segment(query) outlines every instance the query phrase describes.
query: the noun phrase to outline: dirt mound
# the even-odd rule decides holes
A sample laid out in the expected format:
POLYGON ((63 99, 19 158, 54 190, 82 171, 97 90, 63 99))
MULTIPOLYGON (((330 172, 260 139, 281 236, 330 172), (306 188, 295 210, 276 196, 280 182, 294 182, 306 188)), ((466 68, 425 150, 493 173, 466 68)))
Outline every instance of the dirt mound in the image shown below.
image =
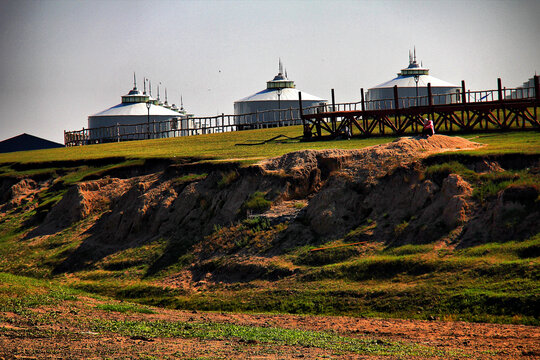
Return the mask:
POLYGON ((23 211, 29 211, 36 207, 34 201, 39 193, 50 186, 53 180, 50 180, 39 182, 29 178, 25 178, 20 180, 12 179, 7 178, 0 182, 0 218, 6 215, 9 211, 14 209, 18 212, 23 211))
POLYGON ((410 137, 402 137, 388 144, 377 145, 357 150, 342 150, 338 149, 318 150, 303 150, 289 153, 282 156, 262 161, 258 165, 267 172, 276 171, 295 174, 304 174, 314 168, 323 159, 333 159, 338 168, 352 161, 362 159, 367 157, 372 160, 377 160, 381 158, 398 157, 404 159, 412 157, 423 157, 435 152, 452 151, 478 148, 484 145, 475 143, 460 137, 453 137, 442 135, 435 135, 427 138, 422 136, 410 137))
POLYGON ((46 234, 54 233, 71 225, 72 224, 85 218, 91 214, 100 212, 106 210, 112 202, 124 193, 131 186, 131 181, 118 179, 105 178, 100 180, 84 182, 72 186, 62 198, 51 210, 47 215, 44 221, 31 235, 46 234))
POLYGON ((427 138, 422 136, 410 137, 402 137, 390 143, 378 145, 356 150, 342 150, 338 149, 320 150, 305 150, 289 153, 282 156, 262 161, 258 165, 265 173, 287 175, 297 178, 308 177, 315 178, 319 177, 324 180, 331 172, 345 168, 349 168, 348 174, 354 177, 358 175, 370 177, 382 176, 398 166, 402 166, 429 155, 440 152, 473 149, 483 146, 460 137, 453 137, 442 135, 435 135, 427 138), (318 174, 313 173, 320 170, 318 174))
POLYGON ((40 186, 37 182, 31 179, 23 179, 10 187, 5 194, 6 209, 8 209, 19 206, 25 202, 32 201, 33 197, 37 192, 40 186))

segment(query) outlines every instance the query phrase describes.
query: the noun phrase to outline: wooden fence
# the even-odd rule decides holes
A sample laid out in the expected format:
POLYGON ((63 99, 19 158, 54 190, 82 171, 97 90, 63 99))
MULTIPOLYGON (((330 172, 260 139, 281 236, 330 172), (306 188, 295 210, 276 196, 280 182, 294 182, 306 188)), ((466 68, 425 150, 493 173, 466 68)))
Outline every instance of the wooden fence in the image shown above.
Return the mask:
POLYGON ((71 131, 64 131, 64 142, 66 146, 77 146, 90 144, 173 137, 187 136, 253 129, 297 125, 302 124, 298 109, 288 108, 290 109, 270 110, 238 115, 229 115, 223 114, 210 117, 180 117, 158 122, 153 121, 135 124, 119 124, 111 126, 71 131))
POLYGON ((103 127, 73 131, 64 131, 64 142, 66 146, 75 146, 98 143, 186 136, 294 125, 304 125, 304 139, 319 138, 325 136, 336 137, 346 135, 368 136, 389 133, 398 134, 422 132, 423 118, 428 117, 434 121, 436 132, 468 131, 485 129, 502 130, 529 128, 539 129, 538 112, 540 92, 538 76, 534 76, 534 86, 510 89, 503 88, 498 78, 498 89, 474 91, 467 90, 463 80, 460 92, 434 96, 428 83, 428 96, 408 97, 399 97, 399 89, 395 86, 393 99, 364 100, 364 90, 361 88, 361 102, 336 103, 332 88, 332 103, 302 109, 301 93, 299 93, 299 108, 279 109, 239 115, 227 115, 223 114, 211 117, 179 117, 165 121, 103 127))

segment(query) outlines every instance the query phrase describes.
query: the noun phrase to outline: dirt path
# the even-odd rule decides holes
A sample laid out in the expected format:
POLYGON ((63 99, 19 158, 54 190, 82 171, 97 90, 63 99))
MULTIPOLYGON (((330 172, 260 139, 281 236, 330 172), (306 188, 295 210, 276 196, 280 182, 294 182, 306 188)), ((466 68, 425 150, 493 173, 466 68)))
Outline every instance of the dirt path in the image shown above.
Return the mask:
POLYGON ((58 359, 139 358, 270 359, 290 359, 294 358, 313 359, 329 358, 336 359, 391 359, 400 357, 356 354, 314 347, 286 346, 256 341, 249 341, 233 337, 222 340, 212 340, 197 338, 127 336, 111 332, 98 333, 89 326, 89 322, 96 319, 125 321, 184 322, 196 324, 223 323, 245 326, 325 331, 351 338, 364 338, 373 339, 382 344, 388 341, 425 346, 457 354, 455 358, 466 356, 476 359, 540 359, 540 328, 514 325, 480 324, 454 322, 315 316, 212 313, 155 309, 155 314, 105 312, 95 308, 97 301, 92 298, 70 304, 32 310, 33 316, 4 313, 0 319, 0 359, 58 359))

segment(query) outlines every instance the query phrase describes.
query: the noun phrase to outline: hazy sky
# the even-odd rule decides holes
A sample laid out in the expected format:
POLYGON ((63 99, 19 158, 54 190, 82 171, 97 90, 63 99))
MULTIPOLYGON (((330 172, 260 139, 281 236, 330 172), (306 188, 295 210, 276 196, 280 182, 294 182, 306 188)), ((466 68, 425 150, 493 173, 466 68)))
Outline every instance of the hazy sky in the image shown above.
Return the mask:
POLYGON ((469 89, 495 88, 499 76, 506 87, 517 87, 540 70, 540 1, 448 1, 113 1, 52 1, 0 0, 0 141, 24 132, 63 143, 63 130, 77 130, 87 126, 87 117, 119 103, 121 96, 131 90, 134 70, 141 90, 143 77, 149 77, 154 88, 160 81, 168 90, 168 102, 178 104, 183 94, 185 109, 197 116, 233 112, 233 102, 263 89, 277 72, 279 57, 300 90, 324 98, 330 98, 330 89, 334 87, 337 102, 359 101, 361 87, 366 89, 393 78, 408 62, 408 51, 416 46, 417 56, 435 77, 457 84, 464 79, 469 89))

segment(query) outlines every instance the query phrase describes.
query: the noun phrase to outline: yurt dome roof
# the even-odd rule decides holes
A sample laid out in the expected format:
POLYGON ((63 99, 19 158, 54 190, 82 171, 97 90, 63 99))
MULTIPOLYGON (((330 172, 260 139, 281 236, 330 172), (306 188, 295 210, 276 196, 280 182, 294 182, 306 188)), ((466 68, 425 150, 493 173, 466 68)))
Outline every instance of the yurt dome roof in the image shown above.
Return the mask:
POLYGON ((398 88, 405 87, 427 87, 428 83, 430 83, 432 87, 443 87, 456 88, 460 86, 445 81, 429 75, 429 69, 419 65, 416 59, 416 52, 414 49, 414 55, 409 52, 409 63, 408 67, 401 70, 397 77, 373 87, 370 89, 385 88, 393 88, 394 86, 398 86, 398 88), (416 77, 418 80, 418 85, 415 79, 416 77))
MULTIPOLYGON (((278 89, 265 89, 263 90, 239 100, 236 102, 259 101, 278 101, 278 89)), ((295 88, 283 88, 279 96, 279 100, 284 101, 293 100, 298 101, 299 98, 298 93, 302 91, 295 88)), ((326 100, 304 92, 302 92, 302 100, 315 101, 320 101, 322 102, 326 100)))
MULTIPOLYGON (((134 116, 148 116, 148 110, 145 102, 136 103, 126 104, 122 103, 100 112, 90 116, 92 117, 99 116, 127 116, 125 115, 134 116)), ((150 106, 150 115, 163 115, 167 116, 170 115, 171 117, 178 116, 178 112, 174 111, 158 105, 152 104, 150 106)))
MULTIPOLYGON (((175 117, 179 115, 178 111, 174 111, 166 102, 166 106, 162 106, 161 102, 145 92, 144 93, 137 89, 135 74, 134 75, 134 85, 127 95, 121 96, 123 102, 91 116, 89 117, 108 116, 148 116, 147 102, 150 104, 150 115, 157 116, 166 116, 175 117)), ((146 86, 146 78, 145 80, 145 88, 146 86)), ((159 93, 159 86, 158 88, 158 95, 159 93)))
MULTIPOLYGON (((260 101, 292 101, 290 100, 298 101, 300 90, 296 89, 294 81, 288 79, 287 72, 283 68, 281 60, 279 60, 279 70, 277 75, 271 81, 267 81, 267 88, 256 93, 236 101, 235 103, 241 102, 260 101)), ((304 92, 302 92, 302 101, 315 101, 324 102, 326 100, 304 92)))
MULTIPOLYGON (((373 87, 370 89, 381 88, 392 88, 397 85, 398 88, 405 87, 416 87, 416 83, 413 75, 405 76, 400 76, 388 81, 373 87)), ((459 87, 459 86, 434 77, 430 75, 419 75, 418 84, 419 87, 427 87, 427 84, 430 82, 432 87, 459 87)))

